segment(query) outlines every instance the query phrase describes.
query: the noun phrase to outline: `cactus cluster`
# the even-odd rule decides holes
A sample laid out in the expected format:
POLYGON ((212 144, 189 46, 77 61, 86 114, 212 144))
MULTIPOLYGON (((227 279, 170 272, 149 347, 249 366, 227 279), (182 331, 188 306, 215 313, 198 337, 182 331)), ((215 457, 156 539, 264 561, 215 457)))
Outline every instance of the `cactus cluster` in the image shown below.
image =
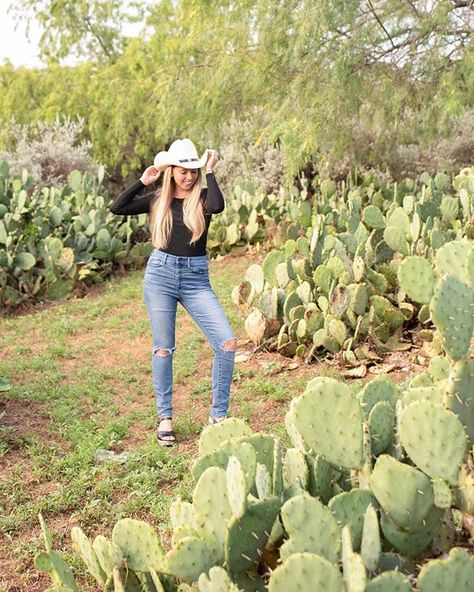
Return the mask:
MULTIPOLYGON (((204 592, 296 591, 303 589, 371 592, 412 590, 416 568, 414 560, 429 556, 433 550, 449 551, 458 535, 453 529, 452 510, 473 516, 474 468, 467 449, 466 428, 442 398, 432 401, 406 399, 388 378, 376 378, 355 395, 336 379, 316 378, 309 381, 304 392, 293 400, 285 420, 292 445, 283 456, 278 438, 260 433, 254 434, 243 421, 233 418, 204 428, 199 441, 199 455, 191 469, 196 482, 191 501, 174 500, 169 509, 173 533, 170 547, 166 552, 157 533, 148 523, 123 518, 114 526, 111 541, 100 535, 91 543, 78 526, 72 530, 73 546, 103 590, 142 590, 150 592, 197 590, 204 592), (379 422, 371 420, 378 408, 391 417, 382 447, 379 422)), ((421 570, 417 585, 419 592, 440 588, 447 591, 465 590, 471 581, 474 561, 462 549, 452 549, 448 558, 428 561, 421 570)), ((73 577, 60 555, 52 550, 49 532, 44 525, 46 551, 37 556, 36 565, 50 574, 58 591, 77 590, 73 577)), ((433 373, 450 374, 438 360, 431 369, 433 373)))
MULTIPOLYGON (((474 200, 474 172, 470 168, 452 182, 457 196, 448 198, 460 203, 455 216, 443 216, 443 190, 447 189, 446 178, 424 179, 425 184, 417 191, 407 182, 384 192, 361 187, 343 188, 328 199, 317 193, 313 198, 311 222, 300 236, 288 238, 279 251, 270 252, 261 265, 251 264, 243 280, 232 292, 233 300, 247 316, 245 327, 250 339, 288 356, 296 355, 309 362, 321 352, 342 353, 344 361, 351 366, 362 364, 366 359, 365 341, 374 345, 379 354, 410 347, 403 339, 403 327, 417 319, 421 322, 443 323, 443 304, 454 294, 467 307, 472 294, 461 290, 470 273, 472 281, 474 255, 470 254, 470 243, 465 237, 469 234, 474 200), (438 293, 438 300, 426 309, 432 298, 435 280, 448 272, 454 275, 438 293), (456 261, 454 268, 450 268, 450 261, 456 261)), ((461 322, 462 313, 455 313, 456 323, 445 322, 445 346, 463 351, 471 327, 461 322)))
POLYGON ((0 305, 14 308, 27 299, 36 300, 42 298, 56 299, 64 297, 81 283, 86 284, 103 281, 110 274, 113 264, 134 265, 143 263, 152 249, 151 245, 139 244, 131 246, 132 239, 145 225, 145 216, 131 217, 124 221, 110 213, 107 194, 101 184, 103 177, 103 168, 99 169, 98 179, 88 173, 81 175, 77 170, 70 173, 68 185, 61 188, 33 187, 32 178, 25 172, 21 178, 10 178, 7 162, 0 164, 0 305))

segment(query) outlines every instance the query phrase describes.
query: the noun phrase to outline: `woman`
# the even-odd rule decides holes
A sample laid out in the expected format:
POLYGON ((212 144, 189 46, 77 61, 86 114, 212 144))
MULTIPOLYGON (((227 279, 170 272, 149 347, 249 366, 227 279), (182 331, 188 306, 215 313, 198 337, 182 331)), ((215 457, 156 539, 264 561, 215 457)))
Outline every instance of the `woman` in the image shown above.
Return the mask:
POLYGON ((172 362, 175 349, 175 321, 178 302, 185 308, 206 336, 215 353, 212 371, 212 403, 209 423, 215 423, 224 419, 227 413, 237 340, 209 281, 206 248, 207 234, 212 215, 224 211, 224 200, 212 171, 218 159, 215 151, 206 150, 200 159, 190 139, 173 141, 168 151, 159 152, 155 157, 153 166, 146 168, 140 179, 119 195, 110 208, 114 214, 125 215, 148 213, 153 249, 147 264, 144 279, 144 299, 148 311, 153 339, 152 358, 153 383, 160 422, 158 428, 157 437, 160 444, 170 446, 176 442, 172 421, 172 393, 173 383, 172 362), (144 187, 156 182, 162 173, 162 188, 134 199, 144 187), (202 187, 200 170, 205 165, 207 189, 202 187))

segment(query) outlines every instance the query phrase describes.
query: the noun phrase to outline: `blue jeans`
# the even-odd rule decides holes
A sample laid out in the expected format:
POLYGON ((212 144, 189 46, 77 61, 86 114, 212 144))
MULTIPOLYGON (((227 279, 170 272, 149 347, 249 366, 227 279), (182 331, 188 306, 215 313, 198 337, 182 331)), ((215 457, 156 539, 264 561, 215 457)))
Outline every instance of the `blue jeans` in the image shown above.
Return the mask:
POLYGON ((235 353, 223 347, 227 341, 236 339, 232 329, 209 281, 207 256, 182 257, 171 255, 155 249, 148 259, 144 278, 143 293, 149 316, 153 340, 152 358, 153 383, 159 417, 172 417, 173 363, 173 353, 175 349, 175 326, 177 305, 178 301, 188 312, 207 338, 214 351, 214 358, 212 370, 212 398, 211 417, 225 417, 228 410, 235 353), (166 350, 165 354, 158 350, 166 350))

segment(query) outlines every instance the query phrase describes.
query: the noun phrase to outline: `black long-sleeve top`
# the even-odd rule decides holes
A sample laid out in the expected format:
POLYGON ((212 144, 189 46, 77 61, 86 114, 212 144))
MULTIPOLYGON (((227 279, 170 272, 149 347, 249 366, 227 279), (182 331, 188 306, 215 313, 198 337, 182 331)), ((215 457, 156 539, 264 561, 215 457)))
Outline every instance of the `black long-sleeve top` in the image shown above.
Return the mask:
MULTIPOLYGON (((173 224, 169 242, 166 248, 159 249, 172 255, 189 257, 206 255, 207 234, 212 215, 224 211, 224 199, 213 173, 207 173, 206 178, 208 187, 202 189, 201 196, 203 204, 206 224, 204 232, 194 245, 189 244, 193 234, 185 225, 183 219, 183 205, 184 199, 173 197, 172 206, 173 224)), ((109 208, 112 213, 125 216, 145 213, 149 213, 152 201, 156 198, 156 192, 149 192, 135 199, 135 196, 141 192, 145 186, 141 180, 137 180, 120 194, 109 208)))

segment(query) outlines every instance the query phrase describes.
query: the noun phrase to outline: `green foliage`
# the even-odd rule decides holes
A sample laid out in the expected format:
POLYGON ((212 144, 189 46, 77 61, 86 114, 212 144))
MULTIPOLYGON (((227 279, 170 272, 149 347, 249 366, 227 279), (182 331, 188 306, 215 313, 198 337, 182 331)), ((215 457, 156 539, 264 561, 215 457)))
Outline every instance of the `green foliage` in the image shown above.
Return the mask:
MULTIPOLYGON (((473 16, 468 3, 436 0, 428 11, 422 2, 379 1, 374 9, 360 1, 351 3, 307 0, 246 0, 230 7, 226 0, 218 0, 211 5, 197 0, 166 1, 146 4, 127 3, 127 11, 119 0, 64 0, 60 2, 23 0, 15 5, 19 20, 33 23, 35 16, 43 32, 40 42, 43 57, 48 61, 45 70, 14 69, 8 64, 1 69, 0 110, 4 123, 14 117, 18 122, 52 120, 58 113, 87 117, 86 138, 93 143, 95 160, 105 163, 110 171, 135 174, 152 160, 152 155, 179 135, 191 136, 198 144, 227 144, 231 138, 225 127, 238 117, 254 122, 245 139, 256 151, 265 143, 279 146, 290 176, 312 163, 340 174, 355 164, 389 167, 398 175, 420 172, 413 168, 424 145, 455 130, 457 124, 463 133, 473 126, 455 122, 474 105, 473 65, 469 40, 473 16), (123 21, 146 23, 146 30, 133 39, 120 33, 123 21), (90 60, 71 68, 59 65, 58 60, 76 55, 90 60)), ((425 162, 433 168, 467 161, 461 146, 439 162, 426 150, 425 162)), ((455 214, 451 203, 444 199, 443 208, 446 221, 455 214)))

